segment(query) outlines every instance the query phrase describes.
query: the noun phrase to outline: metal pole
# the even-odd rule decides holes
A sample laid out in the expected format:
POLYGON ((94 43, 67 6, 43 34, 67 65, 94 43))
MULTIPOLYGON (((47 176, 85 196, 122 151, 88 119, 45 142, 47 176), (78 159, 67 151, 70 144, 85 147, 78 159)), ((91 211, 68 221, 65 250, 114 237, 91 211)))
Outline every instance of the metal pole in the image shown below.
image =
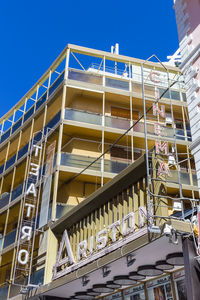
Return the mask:
MULTIPOLYGON (((146 181, 147 185, 147 198, 148 216, 152 215, 151 214, 150 207, 150 201, 149 184, 149 166, 148 149, 148 144, 147 133, 146 116, 146 107, 145 94, 144 81, 144 77, 143 64, 141 64, 141 68, 142 86, 143 104, 143 111, 144 125, 145 143, 145 147, 146 163, 147 177, 146 181)), ((150 218, 150 225, 152 225, 152 218, 150 218)))

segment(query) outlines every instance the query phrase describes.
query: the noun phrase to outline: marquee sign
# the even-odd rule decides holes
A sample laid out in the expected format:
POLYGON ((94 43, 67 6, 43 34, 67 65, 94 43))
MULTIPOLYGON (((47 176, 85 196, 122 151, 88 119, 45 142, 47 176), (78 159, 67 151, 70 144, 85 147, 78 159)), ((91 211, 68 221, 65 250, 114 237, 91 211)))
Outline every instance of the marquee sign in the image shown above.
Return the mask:
POLYGON ((147 229, 145 225, 145 221, 147 217, 147 212, 145 207, 139 207, 138 211, 139 225, 140 229, 136 231, 135 220, 135 214, 136 213, 132 212, 123 217, 122 220, 118 220, 105 228, 97 232, 96 236, 91 235, 88 240, 84 240, 77 244, 77 248, 74 254, 72 249, 73 245, 71 244, 69 239, 67 230, 64 231, 57 256, 56 264, 53 269, 53 279, 56 279, 84 265, 97 259, 102 256, 107 254, 112 251, 116 249, 146 233, 147 233, 147 229), (120 224, 122 229, 123 230, 119 230, 120 224), (64 252, 66 255, 63 257, 64 252))

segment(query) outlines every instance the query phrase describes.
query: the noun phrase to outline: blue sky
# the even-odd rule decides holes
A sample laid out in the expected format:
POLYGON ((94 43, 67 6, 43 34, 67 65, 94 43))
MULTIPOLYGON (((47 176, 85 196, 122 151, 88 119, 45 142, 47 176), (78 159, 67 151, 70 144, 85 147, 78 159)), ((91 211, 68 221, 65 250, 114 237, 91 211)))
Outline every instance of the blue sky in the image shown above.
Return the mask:
POLYGON ((156 0, 152 1, 146 0, 141 1, 129 0, 119 1, 107 0, 95 1, 88 0, 82 1, 78 0, 74 1, 66 0, 25 0, 1 1, 0 17, 1 39, 0 55, 1 61, 0 88, 0 97, 1 103, 0 116, 7 112, 14 104, 18 102, 21 98, 41 76, 60 53, 67 44, 71 43, 107 51, 110 51, 111 46, 118 42, 120 46, 120 54, 146 59, 154 53, 163 61, 166 61, 166 56, 174 53, 178 47, 178 39, 175 18, 175 14, 172 0, 156 0))

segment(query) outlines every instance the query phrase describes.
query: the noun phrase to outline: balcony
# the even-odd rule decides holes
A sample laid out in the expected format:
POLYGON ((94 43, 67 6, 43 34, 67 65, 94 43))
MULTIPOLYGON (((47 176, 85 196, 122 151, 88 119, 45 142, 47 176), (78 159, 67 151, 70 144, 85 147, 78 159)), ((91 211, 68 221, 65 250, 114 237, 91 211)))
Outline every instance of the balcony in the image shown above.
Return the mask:
MULTIPOLYGON (((65 119, 67 120, 84 123, 96 125, 101 126, 103 123, 102 118, 103 120, 102 115, 88 112, 71 109, 66 109, 65 112, 65 119)), ((105 127, 125 130, 129 129, 131 125, 131 123, 129 119, 122 118, 111 116, 105 116, 105 127)), ((184 130, 180 129, 176 129, 175 131, 175 135, 176 139, 186 141, 191 141, 191 132, 188 128, 187 132, 187 136, 185 136, 185 134, 184 130)), ((162 137, 165 138, 169 138, 174 139, 174 129, 169 127, 163 126, 161 126, 162 132, 162 137)), ((140 122, 136 124, 133 128, 133 133, 140 133, 144 134, 144 122, 140 121, 140 122)), ((155 135, 154 130, 154 124, 149 122, 148 124, 147 122, 147 133, 152 136, 152 138, 156 137, 158 135, 155 135)))

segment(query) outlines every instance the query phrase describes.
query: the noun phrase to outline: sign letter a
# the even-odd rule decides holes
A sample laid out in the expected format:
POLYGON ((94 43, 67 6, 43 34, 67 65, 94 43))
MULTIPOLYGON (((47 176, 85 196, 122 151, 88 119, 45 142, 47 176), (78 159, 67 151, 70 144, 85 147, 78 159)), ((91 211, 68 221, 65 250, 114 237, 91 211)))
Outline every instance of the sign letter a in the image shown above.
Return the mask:
POLYGON ((36 197, 37 193, 36 192, 36 188, 34 183, 31 183, 26 192, 27 195, 32 194, 33 194, 34 197, 36 197))
POLYGON ((69 239, 68 234, 66 229, 63 234, 59 250, 56 263, 54 267, 54 276, 55 276, 57 272, 57 268, 62 265, 62 264, 67 263, 70 265, 74 264, 75 262, 75 261, 72 250, 69 239), (65 247, 67 252, 67 256, 66 258, 62 258, 62 253, 64 249, 64 245, 65 247))

